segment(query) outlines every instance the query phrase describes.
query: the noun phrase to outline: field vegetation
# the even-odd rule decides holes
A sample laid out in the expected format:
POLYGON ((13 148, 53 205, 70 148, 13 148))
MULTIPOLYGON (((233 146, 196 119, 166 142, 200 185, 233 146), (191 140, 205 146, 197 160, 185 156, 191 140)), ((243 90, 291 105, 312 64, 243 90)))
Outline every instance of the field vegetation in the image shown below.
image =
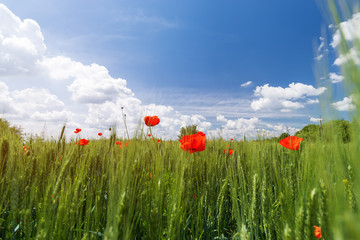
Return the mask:
POLYGON ((356 239, 360 238, 359 195, 359 142, 356 136, 351 142, 343 141, 343 133, 332 131, 333 140, 326 140, 321 136, 302 141, 299 151, 290 150, 273 141, 258 140, 246 141, 229 141, 208 139, 205 151, 190 154, 182 150, 178 141, 159 141, 143 136, 129 140, 119 139, 113 131, 111 137, 92 140, 86 145, 75 144, 79 139, 65 140, 64 134, 58 140, 45 140, 39 137, 30 138, 24 142, 22 138, 8 128, 1 133, 0 190, 0 236, 4 239, 230 239, 314 239, 314 225, 322 227, 322 239, 356 239), (233 154, 223 153, 228 148, 234 150, 233 154))

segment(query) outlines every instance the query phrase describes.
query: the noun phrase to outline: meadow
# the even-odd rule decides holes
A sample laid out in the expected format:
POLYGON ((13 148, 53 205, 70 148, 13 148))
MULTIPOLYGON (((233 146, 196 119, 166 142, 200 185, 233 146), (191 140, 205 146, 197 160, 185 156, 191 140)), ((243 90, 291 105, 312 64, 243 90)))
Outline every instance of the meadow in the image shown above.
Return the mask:
POLYGON ((348 143, 343 143, 335 134, 332 142, 320 138, 311 142, 303 141, 298 151, 288 150, 277 142, 260 139, 249 141, 231 141, 208 139, 204 151, 191 154, 182 150, 179 141, 157 141, 141 135, 128 141, 117 137, 113 130, 110 138, 95 139, 84 145, 77 144, 79 137, 66 142, 63 133, 58 140, 45 140, 39 137, 28 139, 25 143, 13 133, 3 131, 0 138, 1 149, 0 170, 0 235, 2 239, 315 239, 313 226, 321 227, 322 239, 360 239, 359 190, 359 137, 348 143), (230 148, 234 150, 232 155, 223 152, 230 148), (122 145, 115 143, 122 140, 122 145))

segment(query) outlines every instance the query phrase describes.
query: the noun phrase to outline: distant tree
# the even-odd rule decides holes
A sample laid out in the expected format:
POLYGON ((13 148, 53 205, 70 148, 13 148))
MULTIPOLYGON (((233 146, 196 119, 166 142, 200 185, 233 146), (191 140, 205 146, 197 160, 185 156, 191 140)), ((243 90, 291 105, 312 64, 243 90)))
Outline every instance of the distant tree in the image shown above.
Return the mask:
POLYGON ((305 140, 310 141, 314 140, 320 137, 320 126, 315 124, 311 124, 306 126, 301 130, 296 132, 294 136, 301 137, 305 140))
POLYGON ((4 136, 5 134, 9 134, 16 137, 21 138, 23 134, 22 133, 22 129, 20 127, 14 126, 10 126, 10 123, 8 121, 1 118, 0 119, 0 138, 4 136))
POLYGON ((337 138, 343 142, 346 143, 351 141, 353 129, 351 123, 345 120, 341 119, 342 120, 332 120, 327 122, 320 125, 311 124, 306 126, 301 130, 295 133, 295 136, 301 137, 305 140, 309 141, 313 141, 321 137, 322 140, 327 141, 331 141, 337 138))
POLYGON ((279 136, 279 140, 281 140, 291 135, 287 133, 283 133, 279 136))
POLYGON ((352 126, 350 122, 343 119, 339 120, 332 120, 323 124, 324 138, 327 140, 331 140, 335 138, 333 137, 338 137, 342 142, 347 143, 351 141, 352 137, 352 126))
POLYGON ((180 131, 180 135, 177 136, 179 137, 177 138, 182 139, 183 136, 186 135, 196 134, 198 132, 197 127, 197 125, 189 125, 185 127, 181 127, 180 131))

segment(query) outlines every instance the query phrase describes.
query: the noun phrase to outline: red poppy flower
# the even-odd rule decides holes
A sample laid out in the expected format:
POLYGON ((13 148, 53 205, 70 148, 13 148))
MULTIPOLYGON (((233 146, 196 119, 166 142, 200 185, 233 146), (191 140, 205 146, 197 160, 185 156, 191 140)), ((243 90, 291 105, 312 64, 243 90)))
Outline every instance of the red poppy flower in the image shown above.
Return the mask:
POLYGON ((202 132, 198 132, 198 133, 190 135, 186 135, 180 140, 179 140, 181 143, 180 147, 185 151, 187 151, 190 153, 196 152, 199 151, 204 151, 206 146, 206 135, 202 132))
POLYGON ((293 150, 298 150, 301 142, 303 139, 304 138, 299 138, 295 136, 290 136, 285 138, 281 140, 280 140, 279 144, 285 147, 286 148, 293 150))
POLYGON ((159 139, 158 138, 157 143, 160 143, 162 141, 159 139))
POLYGON ((130 142, 126 142, 125 144, 127 148, 128 147, 129 143, 130 142))
POLYGON ((158 124, 159 124, 160 120, 158 117, 159 116, 145 116, 144 121, 147 126, 152 127, 158 124))
POLYGON ((102 133, 98 133, 98 136, 102 136, 102 133))
POLYGON ((114 144, 118 145, 122 145, 122 142, 118 141, 114 144))
POLYGON ((148 134, 148 137, 151 137, 151 134, 148 134))
POLYGON ((79 143, 81 146, 86 145, 89 143, 89 140, 85 139, 80 139, 79 142, 75 143, 78 145, 79 143))
POLYGON ((314 233, 315 237, 319 239, 321 238, 321 228, 317 226, 312 226, 315 228, 314 233))
POLYGON ((22 154, 29 153, 29 151, 28 153, 29 147, 25 146, 23 146, 23 150, 22 154))
POLYGON ((228 155, 234 154, 232 153, 235 152, 231 149, 226 149, 225 148, 224 153, 228 153, 228 155))
POLYGON ((77 133, 81 132, 81 129, 77 128, 76 129, 74 132, 74 133, 78 134, 77 133))

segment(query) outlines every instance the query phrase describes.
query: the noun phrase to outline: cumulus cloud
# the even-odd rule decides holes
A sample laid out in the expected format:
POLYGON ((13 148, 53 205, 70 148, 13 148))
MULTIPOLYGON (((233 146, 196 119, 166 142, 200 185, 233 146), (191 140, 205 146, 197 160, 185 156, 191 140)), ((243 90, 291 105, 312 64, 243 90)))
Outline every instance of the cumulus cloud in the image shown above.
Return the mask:
POLYGON ((79 62, 74 61, 69 58, 62 56, 58 56, 51 58, 46 58, 40 63, 46 70, 51 78, 58 80, 67 80, 71 79, 72 83, 68 85, 68 89, 72 94, 72 99, 77 102, 82 103, 103 103, 107 101, 115 101, 118 97, 125 98, 130 98, 134 95, 130 89, 126 87, 127 81, 120 78, 112 78, 106 68, 97 64, 85 65, 79 62))
POLYGON ((331 43, 331 46, 335 48, 338 47, 342 40, 342 36, 346 41, 352 41, 355 39, 360 39, 360 13, 355 13, 352 17, 352 18, 346 21, 340 23, 339 28, 341 28, 336 30, 333 36, 333 39, 331 43))
POLYGON ((259 98, 251 102, 251 108, 256 111, 263 110, 280 110, 283 112, 287 112, 301 108, 305 108, 304 107, 305 102, 303 101, 306 97, 313 96, 317 96, 323 93, 327 89, 323 87, 318 88, 314 88, 312 85, 308 85, 300 83, 292 83, 286 88, 269 86, 269 83, 262 86, 257 86, 254 92, 254 96, 259 98))
POLYGON ((241 87, 247 87, 251 85, 252 83, 252 81, 248 81, 246 82, 242 84, 241 83, 241 87))
POLYGON ((271 124, 264 122, 258 118, 253 117, 248 119, 244 118, 238 118, 234 120, 230 119, 226 121, 222 127, 215 130, 208 131, 211 137, 216 137, 220 136, 226 139, 234 138, 239 140, 243 138, 244 136, 249 139, 256 138, 260 135, 261 137, 270 138, 275 136, 279 136, 282 132, 288 132, 292 134, 300 129, 293 128, 281 123, 275 124, 271 124))
POLYGON ((350 97, 346 97, 342 100, 334 103, 332 103, 332 105, 336 110, 341 111, 351 111, 355 109, 355 105, 353 104, 353 100, 351 96, 350 97))
POLYGON ((352 47, 347 53, 343 54, 341 54, 335 59, 334 64, 335 65, 340 66, 347 62, 351 60, 354 64, 359 65, 360 65, 360 63, 359 52, 355 49, 357 48, 352 47))
POLYGON ((323 120, 322 118, 318 118, 310 117, 310 122, 319 122, 323 120))
POLYGON ((72 120, 73 114, 67 110, 63 102, 56 96, 52 94, 46 89, 28 88, 21 90, 10 91, 5 83, 0 82, 0 91, 1 95, 0 99, 1 113, 2 117, 15 122, 19 123, 24 126, 35 125, 40 123, 49 122, 57 123, 59 125, 72 120))
POLYGON ((331 72, 330 74, 329 72, 329 78, 332 83, 338 83, 343 81, 344 80, 344 76, 340 75, 336 73, 331 72))
POLYGON ((317 99, 308 99, 307 103, 310 104, 315 104, 319 103, 319 100, 317 99))
POLYGON ((39 26, 36 21, 29 19, 22 20, 16 16, 4 5, 0 3, 0 75, 29 74, 33 74, 37 69, 37 65, 42 56, 46 52, 46 47, 44 43, 44 39, 39 26))
POLYGON ((217 121, 220 122, 227 122, 227 119, 222 115, 218 114, 216 118, 217 121))
MULTIPOLYGON (((356 47, 351 47, 353 42, 360 39, 360 13, 356 13, 351 16, 353 17, 345 21, 341 22, 336 30, 333 35, 331 46, 336 49, 339 48, 341 42, 346 41, 349 45, 349 51, 345 53, 340 53, 338 57, 334 62, 334 65, 341 65, 351 60, 356 64, 360 65, 359 53, 356 47)), ((333 28, 333 25, 329 26, 333 28)))

